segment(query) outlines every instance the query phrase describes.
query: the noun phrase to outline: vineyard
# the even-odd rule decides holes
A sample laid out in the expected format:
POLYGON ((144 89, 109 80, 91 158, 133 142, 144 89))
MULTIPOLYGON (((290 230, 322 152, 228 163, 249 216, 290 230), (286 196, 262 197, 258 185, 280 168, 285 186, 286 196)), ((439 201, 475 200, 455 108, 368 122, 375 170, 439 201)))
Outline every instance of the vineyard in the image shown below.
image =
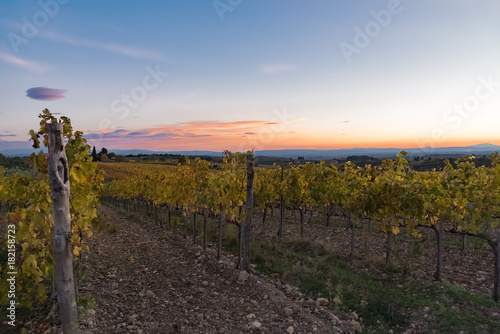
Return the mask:
MULTIPOLYGON (((312 217, 323 217, 325 228, 329 228, 331 217, 340 215, 345 218, 346 228, 350 229, 352 238, 350 254, 354 253, 354 236, 363 224, 369 224, 386 235, 386 262, 391 263, 391 249, 394 237, 402 231, 416 238, 422 237, 422 231, 429 228, 436 236, 437 248, 434 278, 440 281, 442 268, 443 232, 462 236, 465 245, 468 236, 484 240, 489 246, 495 260, 491 265, 494 273, 493 297, 497 302, 499 298, 499 247, 500 232, 498 228, 500 208, 500 159, 497 154, 492 155, 493 168, 475 167, 473 156, 456 161, 456 169, 449 161, 443 171, 415 172, 408 167, 405 152, 401 152, 395 160, 386 159, 381 167, 358 167, 348 162, 341 171, 334 165, 323 163, 284 167, 275 165, 273 169, 256 169, 253 194, 255 205, 262 211, 262 222, 261 231, 265 229, 267 213, 278 209, 283 217, 283 210, 298 211, 301 237, 306 223, 310 223, 312 217)), ((173 172, 150 172, 140 168, 133 177, 113 180, 104 187, 104 198, 125 201, 123 205, 137 207, 142 205, 158 214, 158 210, 180 211, 185 219, 189 213, 202 216, 206 225, 206 217, 219 217, 222 221, 237 225, 246 218, 247 212, 244 208, 246 188, 245 154, 225 152, 223 171, 210 171, 208 162, 198 158, 194 162, 188 161, 173 172)), ((166 225, 179 224, 179 218, 174 222, 170 214, 166 225)), ((281 218, 277 234, 281 236, 283 227, 281 218)))
MULTIPOLYGON (((349 162, 341 166, 322 162, 297 165, 276 165, 272 168, 255 167, 256 158, 252 152, 240 153, 223 152, 223 162, 215 167, 208 161, 198 158, 176 165, 107 162, 98 164, 90 158, 90 149, 81 133, 73 130, 69 119, 64 116, 61 120, 69 169, 71 228, 70 243, 76 267, 82 254, 94 253, 87 241, 100 226, 97 208, 100 201, 108 206, 150 218, 158 225, 154 227, 190 236, 194 245, 201 244, 203 252, 216 244, 214 255, 217 260, 223 259, 225 249, 238 255, 234 264, 240 271, 255 272, 253 262, 257 262, 259 268, 275 277, 286 276, 284 272, 274 272, 280 256, 290 255, 297 263, 312 263, 328 253, 330 261, 355 261, 367 254, 367 247, 383 249, 385 266, 383 270, 402 270, 405 276, 411 276, 411 267, 400 268, 395 258, 398 251, 411 255, 422 240, 435 242, 434 251, 424 260, 433 266, 433 279, 438 282, 443 281, 443 269, 446 265, 445 239, 455 235, 463 251, 473 246, 488 258, 488 268, 477 267, 487 274, 478 293, 489 293, 497 303, 500 296, 500 156, 492 154, 492 167, 476 166, 474 157, 465 157, 453 162, 446 161, 444 169, 418 173, 410 167, 403 151, 394 159, 385 159, 381 166, 357 166, 349 162)), ((53 218, 51 188, 48 175, 48 156, 42 152, 30 158, 33 173, 7 173, 0 166, 0 211, 6 213, 2 226, 15 226, 15 260, 17 276, 16 287, 19 302, 26 308, 41 306, 54 296, 54 287, 53 218)), ((46 109, 41 115, 40 131, 30 131, 35 149, 48 144, 46 124, 58 122, 46 109)), ((326 277, 321 284, 330 292, 329 303, 333 308, 341 293, 334 288, 335 283, 326 277)), ((6 303, 9 287, 6 279, 8 272, 4 261, 0 264, 2 272, 1 302, 6 303)), ((355 298, 357 304, 364 306, 368 297, 359 292, 355 298)), ((322 289, 308 286, 303 291, 312 295, 322 289)))

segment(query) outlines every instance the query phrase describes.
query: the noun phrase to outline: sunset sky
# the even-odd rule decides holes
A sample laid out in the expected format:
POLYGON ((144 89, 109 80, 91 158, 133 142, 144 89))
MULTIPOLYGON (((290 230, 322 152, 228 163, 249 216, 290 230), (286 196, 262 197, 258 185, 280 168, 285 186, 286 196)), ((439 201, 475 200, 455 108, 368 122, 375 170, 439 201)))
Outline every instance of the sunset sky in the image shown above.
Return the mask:
POLYGON ((0 149, 5 142, 27 142, 29 129, 37 129, 39 113, 46 107, 58 116, 69 115, 75 128, 84 132, 91 145, 113 149, 139 148, 155 150, 229 150, 303 148, 326 149, 361 147, 391 147, 458 146, 485 143, 500 144, 500 4, 498 0, 468 1, 464 0, 316 1, 281 0, 257 1, 244 0, 188 1, 184 0, 150 1, 3 0, 0 5, 0 149))

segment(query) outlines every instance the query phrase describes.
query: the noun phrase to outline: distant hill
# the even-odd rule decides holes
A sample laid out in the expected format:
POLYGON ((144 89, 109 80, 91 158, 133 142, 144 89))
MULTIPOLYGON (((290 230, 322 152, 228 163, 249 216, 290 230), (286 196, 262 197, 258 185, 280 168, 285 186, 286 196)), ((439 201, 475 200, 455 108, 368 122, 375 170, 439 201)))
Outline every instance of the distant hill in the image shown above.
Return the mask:
MULTIPOLYGON (((281 158, 291 158, 296 159, 300 156, 308 160, 324 160, 340 158, 345 158, 349 156, 359 156, 364 155, 378 158, 393 157, 402 150, 407 151, 410 157, 419 156, 435 156, 440 157, 448 155, 464 155, 468 154, 483 155, 487 155, 496 152, 500 152, 500 146, 487 143, 461 147, 444 147, 434 148, 430 147, 420 148, 361 148, 339 149, 325 150, 303 149, 269 150, 263 150, 255 152, 257 156, 281 158)), ((156 151, 144 149, 131 149, 127 150, 108 148, 108 152, 113 152, 119 155, 158 154, 175 154, 193 156, 201 156, 222 157, 222 151, 218 152, 212 151, 156 151)), ((34 150, 29 142, 13 141, 8 141, 0 140, 0 153, 9 156, 26 156, 37 150, 34 150)))
POLYGON ((496 152, 500 152, 500 146, 489 144, 480 144, 476 145, 463 147, 446 147, 434 148, 430 147, 420 148, 359 148, 346 149, 326 150, 305 150, 301 149, 295 150, 266 150, 257 152, 256 155, 289 158, 289 157, 296 158, 301 155, 306 159, 315 160, 319 160, 340 158, 344 158, 350 156, 358 156, 365 155, 378 158, 395 157, 400 151, 406 151, 410 157, 419 156, 432 156, 477 154, 478 155, 487 155, 496 152))
MULTIPOLYGON (((409 156, 432 156, 476 154, 477 155, 487 155, 496 152, 500 152, 500 146, 487 143, 462 147, 451 147, 433 148, 431 147, 406 149, 402 148, 358 148, 344 149, 324 150, 302 149, 272 150, 264 150, 255 152, 257 156, 273 157, 280 158, 296 158, 300 156, 310 160, 324 160, 340 158, 345 158, 349 156, 358 156, 365 155, 378 158, 393 157, 403 150, 408 152, 409 156)), ((193 156, 205 156, 220 157, 223 152, 205 151, 156 151, 136 149, 126 150, 117 150, 109 149, 117 154, 126 155, 131 154, 135 155, 140 154, 175 154, 193 156)))
MULTIPOLYGON (((359 156, 364 155, 378 158, 395 157, 400 151, 407 151, 410 157, 419 156, 436 156, 476 154, 477 155, 488 155, 494 152, 500 152, 500 146, 491 144, 481 144, 463 147, 451 147, 433 148, 431 147, 406 149, 402 148, 359 148, 326 150, 300 149, 274 150, 268 150, 256 151, 255 154, 259 156, 282 158, 291 158, 296 159, 300 156, 308 160, 324 160, 340 158, 345 158, 349 156, 359 156)), ((125 155, 128 154, 176 154, 192 156, 207 156, 220 157, 223 152, 203 151, 159 151, 139 150, 135 149, 133 150, 109 150, 119 154, 125 155)))
MULTIPOLYGON (((0 139, 0 153, 6 156, 27 156, 31 155, 31 153, 35 152, 39 153, 40 149, 33 149, 32 144, 28 141, 6 141, 0 139)), ((45 153, 47 149, 43 149, 45 153)))

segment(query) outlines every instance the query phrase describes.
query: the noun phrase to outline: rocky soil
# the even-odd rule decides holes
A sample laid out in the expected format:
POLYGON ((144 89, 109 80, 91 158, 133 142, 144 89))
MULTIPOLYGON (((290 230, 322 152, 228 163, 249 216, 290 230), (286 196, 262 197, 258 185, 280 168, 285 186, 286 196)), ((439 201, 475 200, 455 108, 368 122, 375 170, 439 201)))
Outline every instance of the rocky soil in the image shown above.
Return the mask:
POLYGON ((81 325, 82 333, 249 333, 256 332, 279 333, 316 333, 355 332, 361 329, 356 314, 349 315, 349 319, 340 319, 329 309, 324 307, 329 302, 325 299, 312 300, 305 298, 299 291, 278 281, 271 280, 255 272, 241 272, 235 269, 236 259, 230 255, 223 255, 222 260, 217 260, 214 248, 203 251, 201 247, 192 245, 190 239, 168 231, 149 222, 131 220, 123 213, 107 207, 100 207, 100 213, 109 222, 117 225, 117 233, 98 232, 89 240, 90 252, 82 255, 81 264, 86 270, 79 288, 80 295, 90 294, 96 303, 96 308, 87 310, 81 325))

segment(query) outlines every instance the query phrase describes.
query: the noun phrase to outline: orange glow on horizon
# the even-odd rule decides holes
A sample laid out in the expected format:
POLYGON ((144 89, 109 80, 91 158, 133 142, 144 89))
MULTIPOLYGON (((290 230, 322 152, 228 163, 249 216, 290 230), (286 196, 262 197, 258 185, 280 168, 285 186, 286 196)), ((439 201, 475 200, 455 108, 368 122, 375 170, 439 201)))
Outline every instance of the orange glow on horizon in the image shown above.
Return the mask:
POLYGON ((389 139, 389 134, 382 139, 380 134, 366 133, 359 135, 340 133, 335 133, 328 135, 318 132, 301 132, 292 124, 301 121, 301 119, 284 122, 273 122, 256 120, 227 122, 215 121, 203 121, 183 122, 169 125, 138 129, 109 129, 89 134, 88 144, 100 147, 108 147, 112 149, 142 149, 162 151, 187 151, 194 150, 221 151, 227 149, 232 151, 261 150, 304 149, 317 149, 322 150, 359 148, 394 148, 407 149, 429 147, 445 147, 468 146, 487 143, 500 145, 500 139, 496 138, 467 140, 453 140, 434 142, 430 140, 422 140, 405 137, 399 139, 389 139))

